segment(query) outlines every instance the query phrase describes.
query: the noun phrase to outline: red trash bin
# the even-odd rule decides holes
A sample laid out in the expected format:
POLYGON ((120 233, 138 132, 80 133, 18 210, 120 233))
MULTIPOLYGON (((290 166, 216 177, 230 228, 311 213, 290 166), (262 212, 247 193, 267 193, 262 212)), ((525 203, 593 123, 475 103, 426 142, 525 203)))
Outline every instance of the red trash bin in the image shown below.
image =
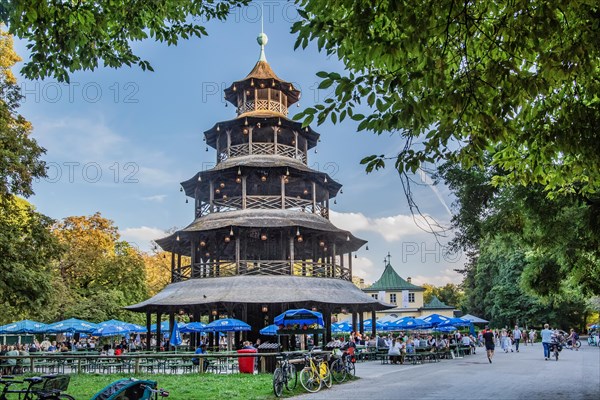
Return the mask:
MULTIPOLYGON (((254 369, 255 361, 256 357, 238 357, 239 369, 239 373, 245 373, 254 374, 254 369)), ((236 352, 239 354, 257 353, 257 349, 241 349, 236 352)))

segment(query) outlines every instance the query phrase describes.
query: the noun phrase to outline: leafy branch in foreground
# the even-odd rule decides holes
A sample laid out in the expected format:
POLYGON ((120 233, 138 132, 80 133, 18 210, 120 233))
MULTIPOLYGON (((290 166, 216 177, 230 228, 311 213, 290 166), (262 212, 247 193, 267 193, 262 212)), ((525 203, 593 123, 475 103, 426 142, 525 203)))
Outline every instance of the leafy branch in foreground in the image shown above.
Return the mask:
MULTIPOLYGON (((457 160, 466 166, 483 165, 486 151, 491 153, 492 163, 508 173, 492 177, 494 184, 542 185, 550 195, 570 193, 591 194, 600 190, 600 143, 597 139, 596 128, 600 122, 600 23, 600 7, 596 1, 584 0, 566 2, 558 0, 503 0, 491 2, 459 2, 452 0, 427 1, 411 0, 374 3, 366 0, 301 0, 300 20, 293 25, 292 32, 297 33, 296 47, 304 48, 314 40, 320 50, 337 56, 346 66, 347 74, 320 72, 320 89, 336 87, 331 98, 295 116, 306 124, 315 120, 321 124, 328 118, 334 123, 349 118, 359 122, 358 129, 377 133, 394 132, 407 139, 419 139, 422 144, 396 155, 396 169, 415 173, 423 164, 457 160), (369 115, 357 114, 355 110, 366 106, 373 112, 369 115)), ((369 171, 383 167, 383 157, 373 156, 362 160, 369 171)))

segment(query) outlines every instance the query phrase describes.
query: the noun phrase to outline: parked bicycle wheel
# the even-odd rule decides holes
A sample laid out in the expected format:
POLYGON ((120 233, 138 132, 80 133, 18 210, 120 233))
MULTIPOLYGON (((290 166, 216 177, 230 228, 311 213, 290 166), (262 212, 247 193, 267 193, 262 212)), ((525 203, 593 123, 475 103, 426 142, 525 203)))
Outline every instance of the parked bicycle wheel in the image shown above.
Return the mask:
POLYGON ((581 342, 580 340, 576 340, 574 346, 576 348, 580 348, 581 346, 581 342))
POLYGON ((295 365, 294 364, 288 363, 287 379, 285 382, 286 388, 290 391, 291 391, 295 389, 297 385, 298 376, 295 365))
POLYGON ((324 360, 319 363, 318 367, 321 379, 324 385, 329 389, 332 385, 332 375, 329 366, 328 361, 324 360))
POLYGON ((273 376, 273 390, 276 397, 281 397, 283 389, 284 383, 284 378, 282 369, 278 367, 278 368, 275 369, 273 376))
POLYGON ((355 365, 350 359, 348 359, 345 364, 345 366, 347 371, 347 375, 354 377, 356 376, 355 365))
POLYGON ((346 378, 347 374, 346 366, 345 366, 343 361, 341 358, 337 358, 332 364, 330 369, 331 371, 332 376, 335 381, 339 383, 343 382, 346 378))
POLYGON ((322 381, 320 377, 317 372, 313 370, 309 367, 306 367, 300 371, 300 382, 303 388, 309 392, 313 393, 318 392, 321 388, 321 383, 322 381))

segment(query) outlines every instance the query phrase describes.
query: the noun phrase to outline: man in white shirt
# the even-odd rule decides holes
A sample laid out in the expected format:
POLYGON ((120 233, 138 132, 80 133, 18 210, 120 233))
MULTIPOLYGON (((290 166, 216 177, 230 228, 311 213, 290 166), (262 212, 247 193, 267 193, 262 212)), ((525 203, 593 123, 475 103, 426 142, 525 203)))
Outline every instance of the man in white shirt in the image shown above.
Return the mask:
POLYGON ((518 327, 516 324, 512 332, 513 338, 515 344, 516 350, 516 352, 519 352, 519 344, 522 337, 522 333, 518 327))

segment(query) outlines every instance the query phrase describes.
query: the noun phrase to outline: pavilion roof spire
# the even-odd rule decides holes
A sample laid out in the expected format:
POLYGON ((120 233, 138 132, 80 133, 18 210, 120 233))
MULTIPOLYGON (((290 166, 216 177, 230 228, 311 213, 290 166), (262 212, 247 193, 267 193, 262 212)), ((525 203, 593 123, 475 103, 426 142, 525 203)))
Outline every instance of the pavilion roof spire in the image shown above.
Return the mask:
POLYGON ((259 56, 259 61, 262 61, 267 62, 265 53, 264 49, 266 45, 268 42, 268 38, 266 34, 264 32, 263 13, 262 4, 261 5, 261 33, 257 36, 257 41, 261 47, 260 58, 259 56))

